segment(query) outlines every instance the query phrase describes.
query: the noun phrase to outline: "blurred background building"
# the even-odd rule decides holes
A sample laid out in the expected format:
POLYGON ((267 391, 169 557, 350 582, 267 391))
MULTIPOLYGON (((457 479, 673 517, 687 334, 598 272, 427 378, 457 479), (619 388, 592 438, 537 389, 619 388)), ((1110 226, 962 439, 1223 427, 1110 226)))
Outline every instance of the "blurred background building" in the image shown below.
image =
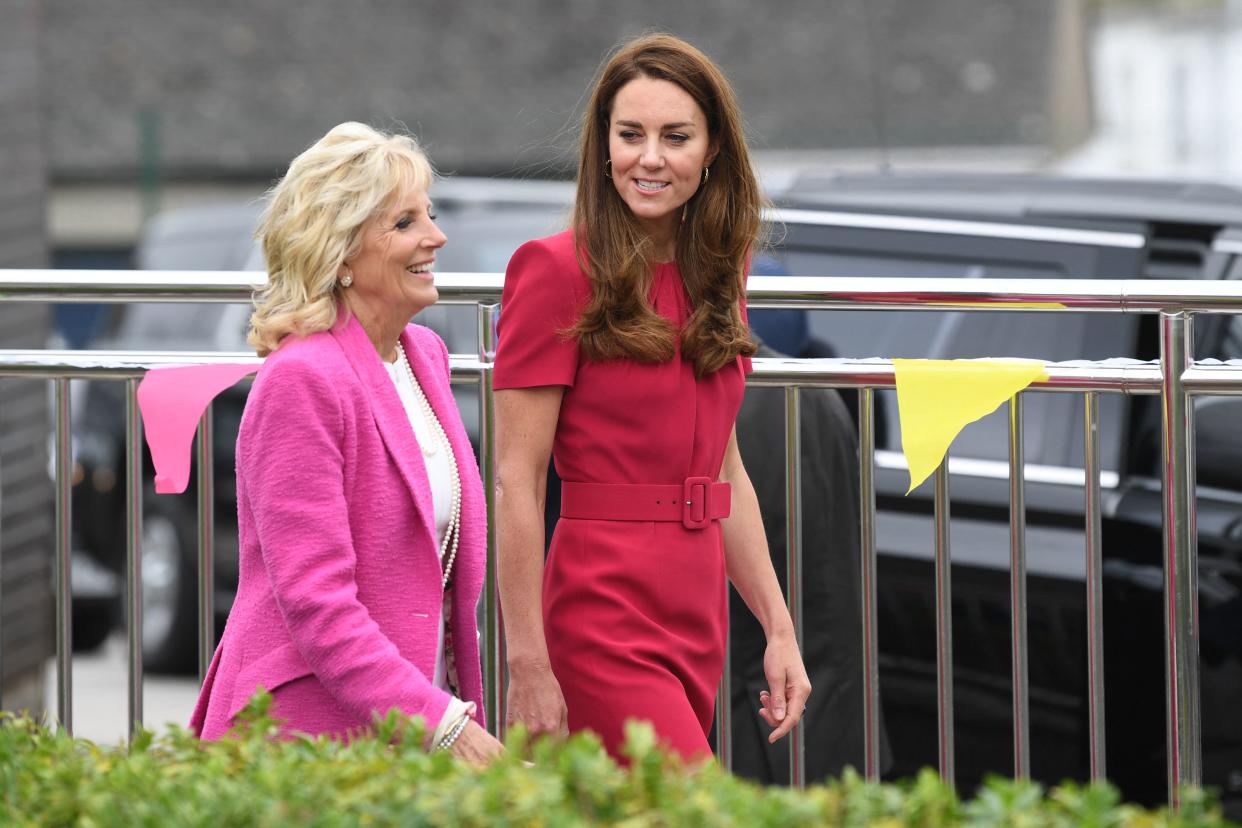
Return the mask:
POLYGON ((42 0, 45 103, 52 194, 50 228, 59 263, 125 255, 145 218, 156 209, 212 198, 253 197, 277 176, 291 157, 341 120, 357 119, 383 127, 404 126, 421 137, 441 171, 460 174, 541 177, 569 175, 581 101, 602 58, 618 41, 646 30, 663 29, 687 37, 718 59, 738 89, 756 149, 787 170, 793 164, 961 163, 1024 169, 1038 166, 1087 138, 1091 125, 1085 0, 1032 3, 967 0, 788 0, 777 5, 721 0, 679 6, 653 0, 617 4, 537 0, 519 3, 282 0, 260 4, 226 0, 218 3, 42 0))
POLYGON ((1061 164, 1068 171, 1117 176, 1168 176, 1242 179, 1242 109, 1236 104, 1242 96, 1242 2, 1235 0, 1182 0, 1178 2, 1116 2, 1104 2, 1090 38, 1090 73, 1096 101, 1096 127, 1089 142, 1061 164))

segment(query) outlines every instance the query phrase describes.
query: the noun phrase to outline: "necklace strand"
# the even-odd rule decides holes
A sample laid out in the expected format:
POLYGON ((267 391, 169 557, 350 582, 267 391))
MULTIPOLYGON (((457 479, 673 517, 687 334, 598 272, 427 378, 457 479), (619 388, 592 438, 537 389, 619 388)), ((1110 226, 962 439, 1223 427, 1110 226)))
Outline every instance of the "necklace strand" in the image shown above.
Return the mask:
POLYGON ((402 346, 398 343, 397 356, 412 386, 424 418, 432 427, 433 434, 445 449, 449 464, 452 493, 448 528, 439 550, 439 557, 443 565, 442 588, 446 588, 450 579, 459 544, 461 513, 461 483, 458 465, 450 442, 444 429, 419 384, 402 346))

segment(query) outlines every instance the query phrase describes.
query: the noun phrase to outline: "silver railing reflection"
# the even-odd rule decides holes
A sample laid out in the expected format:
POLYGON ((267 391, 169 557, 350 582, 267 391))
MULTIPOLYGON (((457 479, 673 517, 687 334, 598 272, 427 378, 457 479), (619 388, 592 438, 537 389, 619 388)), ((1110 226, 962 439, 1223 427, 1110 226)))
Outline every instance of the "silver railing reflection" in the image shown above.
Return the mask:
MULTIPOLYGON (((1194 500, 1192 395, 1242 395, 1242 368, 1193 363, 1191 327, 1195 313, 1242 313, 1242 289, 1231 283, 1133 280, 961 280, 786 277, 755 277, 748 288, 750 307, 1117 313, 1155 313, 1160 315, 1160 363, 1117 366, 1100 363, 1049 364, 1048 379, 1031 385, 1034 390, 1084 394, 1089 743, 1091 777, 1105 777, 1100 541, 1100 470, 1098 440, 1098 393, 1157 394, 1162 398, 1163 483, 1168 780, 1171 798, 1182 784, 1201 784, 1196 546, 1194 500)), ((125 353, 90 351, 0 351, 0 378, 44 378, 55 383, 55 558, 57 714, 64 729, 72 731, 70 569, 71 457, 69 414, 70 379, 115 379, 127 382, 127 604, 129 616, 129 714, 131 731, 142 724, 141 585, 141 438, 134 391, 146 370, 160 365, 258 360, 247 353, 125 353)), ((869 779, 879 777, 879 691, 876 594, 874 391, 895 387, 892 363, 873 360, 757 360, 749 385, 785 387, 788 600, 801 643, 800 387, 859 388, 861 571, 865 731, 864 769, 869 779)), ((0 270, 0 302, 246 302, 263 273, 0 270)), ((1024 480, 1029 476, 1022 452, 1022 397, 1017 396, 1009 411, 1013 717, 1015 776, 1029 775, 1029 715, 1026 617, 1024 480)), ((436 274, 443 301, 478 304, 479 354, 452 356, 453 382, 480 385, 480 450, 490 518, 495 451, 490 369, 502 276, 498 274, 436 274)), ((946 463, 935 474, 935 533, 937 693, 940 771, 947 780, 953 778, 952 659, 948 475, 953 463, 946 463)), ((199 665, 204 673, 214 641, 212 566, 212 439, 209 409, 201 424, 197 449, 199 501, 199 665)), ((483 599, 485 675, 490 724, 503 731, 505 658, 494 579, 483 599)), ((716 708, 722 745, 730 743, 730 692, 727 668, 716 708)), ((800 726, 790 742, 791 780, 804 783, 804 747, 800 726)), ((489 533, 489 573, 494 571, 494 534, 489 533)), ((729 748, 722 747, 722 762, 729 765, 729 748)))

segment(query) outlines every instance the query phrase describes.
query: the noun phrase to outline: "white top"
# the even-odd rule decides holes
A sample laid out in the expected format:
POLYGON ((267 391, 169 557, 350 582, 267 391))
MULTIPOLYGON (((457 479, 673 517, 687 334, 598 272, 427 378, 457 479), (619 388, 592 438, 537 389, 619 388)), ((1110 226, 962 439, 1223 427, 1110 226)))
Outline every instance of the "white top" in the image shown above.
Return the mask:
MULTIPOLYGON (((451 466, 445 447, 439 440, 434 424, 428 421, 412 385, 412 380, 400 361, 389 363, 385 361, 384 365, 393 381, 413 430, 420 449, 418 456, 422 461, 427 473, 433 501, 437 548, 442 549, 445 535, 449 528, 452 495, 451 466)), ((438 633, 436 666, 432 684, 448 692, 447 671, 444 649, 444 618, 441 612, 438 633)))
POLYGON ((448 528, 451 514, 452 485, 450 460, 438 437, 435 424, 429 422, 419 402, 408 373, 400 363, 385 363, 383 363, 395 385, 421 450, 418 456, 423 462, 429 481, 433 502, 437 545, 442 546, 448 528))

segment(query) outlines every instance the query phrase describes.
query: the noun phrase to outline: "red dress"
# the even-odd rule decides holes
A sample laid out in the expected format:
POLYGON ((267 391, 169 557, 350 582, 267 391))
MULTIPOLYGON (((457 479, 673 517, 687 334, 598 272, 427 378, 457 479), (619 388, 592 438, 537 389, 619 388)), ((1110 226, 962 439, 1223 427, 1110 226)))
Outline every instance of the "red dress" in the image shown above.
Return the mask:
MULTIPOLYGON (((543 584, 543 616, 551 664, 566 699, 570 731, 589 729, 600 735, 610 753, 617 757, 627 718, 651 721, 661 740, 687 758, 710 753, 708 737, 723 663, 727 629, 727 599, 723 538, 718 520, 694 530, 675 522, 562 519, 553 536, 543 584)), ((743 358, 697 380, 692 365, 677 354, 666 364, 646 364, 627 359, 593 362, 580 355, 576 341, 562 334, 577 319, 592 290, 577 261, 569 231, 520 247, 507 266, 494 376, 495 389, 565 385, 552 452, 558 474, 565 482, 679 484, 694 475, 718 479, 727 444, 743 395, 750 359, 743 358)), ((675 263, 657 265, 650 296, 654 309, 680 328, 688 318, 691 306, 675 263)))

